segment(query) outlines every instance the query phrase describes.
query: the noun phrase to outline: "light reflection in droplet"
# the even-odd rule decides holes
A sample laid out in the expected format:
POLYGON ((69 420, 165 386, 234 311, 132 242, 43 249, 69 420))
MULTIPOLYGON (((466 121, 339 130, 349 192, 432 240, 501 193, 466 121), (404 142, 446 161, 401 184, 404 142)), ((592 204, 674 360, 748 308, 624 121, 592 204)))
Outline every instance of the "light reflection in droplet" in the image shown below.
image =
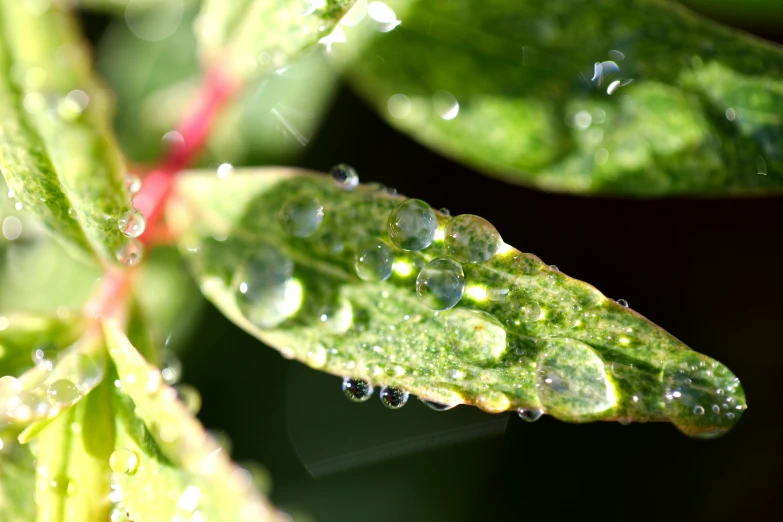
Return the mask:
POLYGON ((730 121, 734 121, 736 117, 736 111, 732 108, 728 108, 725 112, 725 114, 726 118, 730 121))
POLYGON ((453 94, 445 90, 437 90, 433 96, 433 104, 435 112, 444 120, 452 120, 458 115, 460 107, 458 101, 453 94))
POLYGON ((125 11, 125 19, 129 29, 138 39, 149 41, 160 41, 172 35, 180 25, 184 11, 184 0, 167 0, 158 2, 154 4, 144 0, 130 0, 125 11))
POLYGON ((389 32, 401 23, 393 9, 389 5, 384 2, 378 1, 372 1, 367 8, 367 13, 370 17, 372 19, 380 24, 377 28, 378 31, 383 32, 389 32))
POLYGON ((7 240, 12 241, 18 239, 22 233, 23 227, 21 220, 15 216, 7 216, 3 221, 2 227, 2 231, 3 235, 7 240))
POLYGON ((407 117, 411 110, 411 100, 405 94, 395 94, 388 99, 387 106, 388 110, 391 116, 397 119, 407 117))

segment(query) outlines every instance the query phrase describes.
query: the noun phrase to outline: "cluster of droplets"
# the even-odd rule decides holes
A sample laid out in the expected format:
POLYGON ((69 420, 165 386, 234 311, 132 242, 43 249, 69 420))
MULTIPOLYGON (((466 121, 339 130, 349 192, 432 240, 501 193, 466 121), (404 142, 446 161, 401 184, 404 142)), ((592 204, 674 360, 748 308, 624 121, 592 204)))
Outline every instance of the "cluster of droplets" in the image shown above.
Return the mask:
MULTIPOLYGON (((374 392, 374 388, 372 384, 364 380, 347 377, 342 381, 342 390, 346 397, 353 402, 365 402, 371 398, 374 392)), ((380 390, 380 399, 383 405, 390 409, 398 409, 403 407, 408 401, 409 393, 400 388, 388 386, 383 386, 380 390)))

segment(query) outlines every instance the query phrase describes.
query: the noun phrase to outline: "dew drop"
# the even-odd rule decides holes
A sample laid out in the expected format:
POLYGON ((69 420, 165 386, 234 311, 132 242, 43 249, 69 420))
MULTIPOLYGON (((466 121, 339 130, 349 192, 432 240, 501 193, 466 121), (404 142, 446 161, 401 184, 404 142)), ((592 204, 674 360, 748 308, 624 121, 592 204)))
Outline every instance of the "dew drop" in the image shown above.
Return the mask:
POLYGON ((426 202, 416 199, 409 199, 404 202, 394 209, 389 217, 388 226, 389 235, 393 243, 403 250, 416 251, 426 248, 433 242, 438 226, 437 218, 434 212, 426 202))
POLYGON ((117 473, 129 475, 133 475, 137 470, 139 463, 139 457, 133 450, 122 448, 114 451, 111 455, 109 460, 110 468, 117 473))
POLYGON ((166 352, 163 357, 163 365, 161 369, 161 374, 163 379, 166 384, 171 385, 176 384, 182 376, 182 365, 179 359, 171 352, 166 352))
POLYGON ((232 164, 228 163, 222 163, 217 167, 216 174, 219 179, 224 180, 228 179, 233 176, 234 168, 232 164))
POLYGON ((456 261, 450 258, 438 258, 428 263, 418 274, 416 285, 417 294, 425 306, 434 310, 446 310, 455 306, 463 296, 465 287, 465 280, 462 266, 456 261))
POLYGON ((704 415, 705 411, 705 410, 702 406, 698 405, 693 408, 693 413, 696 415, 704 415))
POLYGON ((619 305, 626 308, 629 306, 628 302, 624 299, 619 299, 615 302, 619 305))
POLYGON ((422 400, 423 403, 429 408, 435 411, 447 411, 456 407, 459 404, 444 404, 432 401, 422 400))
POLYGON ((543 410, 537 409, 528 409, 520 408, 518 410, 518 414, 521 419, 527 422, 534 422, 540 419, 543 415, 543 410))
POLYGON ((71 381, 67 379, 60 379, 55 381, 48 387, 47 394, 50 402, 55 406, 61 407, 69 405, 76 401, 80 395, 76 385, 71 381))
POLYGON ((358 403, 367 401, 373 395, 374 387, 366 381, 347 377, 342 381, 342 389, 347 398, 354 402, 358 403))
POLYGON ((122 234, 130 238, 137 238, 143 233, 146 227, 146 218, 139 210, 132 208, 118 220, 118 227, 122 234))
POLYGON ((35 348, 32 353, 32 361, 37 367, 45 371, 50 371, 52 370, 57 359, 58 353, 57 347, 52 344, 42 344, 35 348))
POLYGON ((125 176, 125 186, 127 190, 132 196, 136 194, 141 190, 142 182, 140 178, 135 175, 130 174, 125 176))
POLYGON ((139 264, 143 256, 143 248, 140 242, 135 239, 131 239, 118 249, 116 253, 116 258, 119 262, 128 266, 133 266, 139 264))
POLYGON ((366 281, 383 281, 389 278, 392 273, 394 258, 393 252, 390 246, 379 240, 374 240, 366 245, 357 252, 355 259, 355 267, 358 277, 366 281))
POLYGON ((202 404, 202 399, 200 394, 196 388, 187 384, 179 384, 174 387, 177 397, 191 414, 196 414, 200 411, 202 404))
POLYGON ((457 308, 440 313, 437 319, 445 328, 450 343, 448 349, 450 353, 455 355, 461 359, 477 365, 495 365, 505 352, 507 348, 507 336, 502 324, 492 315, 481 311, 462 308, 457 308))
POLYGON ((252 323, 261 328, 271 328, 279 325, 298 310, 302 301, 302 288, 300 283, 292 278, 293 266, 292 260, 279 249, 271 244, 261 245, 248 261, 239 267, 235 275, 236 295, 238 306, 243 313, 252 323))
POLYGON ((337 186, 346 190, 353 190, 359 183, 359 177, 355 169, 349 165, 345 164, 338 164, 331 168, 329 173, 337 186))
POLYGON ((48 401, 43 395, 33 391, 23 391, 9 400, 7 404, 8 412, 10 416, 18 421, 23 423, 44 417, 48 414, 50 409, 48 401))
POLYGON ((381 387, 380 396, 381 401, 386 408, 394 409, 398 409, 404 406, 407 402, 409 397, 409 393, 399 388, 387 386, 381 387))
POLYGON ((502 242, 500 235, 493 225, 483 218, 468 214, 463 214, 450 219, 446 226, 444 239, 447 253, 459 261, 465 263, 479 263, 491 259, 498 251, 502 242))
POLYGON ((553 265, 549 265, 549 268, 554 271, 558 272, 560 271, 557 265, 551 264, 553 265))
POLYGON ((70 479, 66 476, 61 476, 53 477, 49 482, 49 486, 52 491, 56 494, 60 496, 64 496, 67 494, 73 494, 75 491, 75 486, 70 479))
POLYGON ((315 198, 307 196, 302 196, 294 199, 285 204, 280 213, 280 221, 283 228, 289 233, 297 237, 310 237, 320 226, 324 216, 324 209, 320 202, 315 198))

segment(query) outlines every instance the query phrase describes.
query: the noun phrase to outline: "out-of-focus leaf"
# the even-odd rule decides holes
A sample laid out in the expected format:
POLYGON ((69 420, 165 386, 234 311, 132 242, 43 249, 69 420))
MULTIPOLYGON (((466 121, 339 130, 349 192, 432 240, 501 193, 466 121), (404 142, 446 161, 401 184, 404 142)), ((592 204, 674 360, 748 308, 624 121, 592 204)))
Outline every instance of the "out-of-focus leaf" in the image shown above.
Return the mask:
POLYGON ((199 517, 204 520, 260 521, 285 519, 261 495, 254 491, 248 473, 232 464, 225 453, 177 398, 176 392, 162 382, 160 372, 144 360, 124 335, 113 323, 107 322, 103 326, 122 387, 116 392, 117 424, 117 447, 136 459, 131 473, 114 473, 116 500, 122 512, 129 514, 131 520, 174 520, 178 517, 199 517))
POLYGON ((195 0, 75 0, 75 5, 81 8, 100 11, 117 12, 125 13, 130 6, 135 13, 154 12, 156 8, 166 4, 176 7, 181 6, 187 6, 198 2, 195 0))
POLYGON ((9 186, 20 204, 42 217, 44 223, 69 245, 107 262, 116 262, 116 253, 127 240, 117 227, 117 220, 130 209, 130 201, 124 187, 120 155, 109 130, 108 122, 110 109, 106 94, 91 73, 89 55, 69 14, 49 3, 42 4, 46 9, 30 9, 27 2, 4 0, 0 4, 0 167, 9 186))
POLYGON ((701 13, 732 25, 738 24, 755 28, 779 29, 783 23, 783 3, 776 0, 677 0, 681 3, 701 13))
POLYGON ((231 2, 220 0, 205 0, 195 25, 202 61, 209 66, 217 66, 231 78, 246 79, 286 66, 304 50, 330 34, 339 20, 353 4, 355 0, 305 0, 301 1, 277 0, 260 1, 254 0, 239 0, 231 2))
POLYGON ((35 474, 33 457, 28 447, 13 443, 10 439, 0 438, 0 511, 5 522, 28 522, 35 519, 35 503, 33 497, 33 493, 35 486, 35 474))
POLYGON ((746 405, 740 382, 721 364, 695 352, 639 314, 603 296, 599 291, 552 268, 536 257, 503 244, 491 225, 474 216, 449 218, 420 202, 420 212, 385 190, 366 186, 347 191, 328 177, 290 169, 270 168, 236 174, 228 181, 197 173, 181 177, 168 212, 169 225, 177 232, 205 295, 231 320, 277 350, 322 371, 404 389, 427 400, 450 405, 472 404, 491 412, 519 409, 544 410, 562 420, 578 422, 602 420, 672 421, 679 429, 694 436, 724 433, 737 421, 746 405), (389 224, 397 222, 414 237, 428 237, 432 244, 419 251, 403 251, 390 239, 389 224), (440 311, 431 310, 416 293, 423 293, 440 311))
MULTIPOLYGON (((186 13, 178 29, 168 38, 155 42, 145 41, 135 37, 123 20, 112 24, 98 47, 98 68, 118 95, 118 110, 116 125, 119 140, 131 160, 138 162, 153 161, 163 153, 166 143, 162 138, 176 127, 189 103, 197 96, 202 74, 199 68, 192 25, 193 10, 186 13)), ((260 164, 288 162, 313 135, 336 84, 336 76, 318 49, 305 54, 286 68, 259 81, 249 83, 244 91, 224 109, 216 121, 199 162, 205 166, 211 163, 260 164)))
MULTIPOLYGON (((780 191, 783 186, 783 57, 780 48, 702 19, 679 6, 660 0, 555 0, 550 2, 494 0, 480 2, 419 0, 402 16, 402 24, 374 39, 354 62, 351 76, 356 87, 394 125, 442 153, 484 171, 518 183, 554 191, 652 196, 680 194, 755 194, 780 191)), ((370 12, 365 22, 378 26, 378 13, 370 12)))
POLYGON ((115 433, 112 393, 113 383, 106 381, 91 392, 84 400, 58 417, 43 430, 35 441, 36 467, 36 494, 37 522, 91 522, 107 520, 112 507, 110 500, 110 475, 109 458, 114 448, 115 433))

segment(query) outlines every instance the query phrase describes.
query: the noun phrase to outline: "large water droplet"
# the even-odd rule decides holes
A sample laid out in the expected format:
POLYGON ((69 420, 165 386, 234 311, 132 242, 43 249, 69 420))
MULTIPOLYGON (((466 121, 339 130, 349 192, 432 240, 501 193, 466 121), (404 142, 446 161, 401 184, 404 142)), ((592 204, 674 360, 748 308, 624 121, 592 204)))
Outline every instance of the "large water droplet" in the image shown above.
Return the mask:
POLYGON ((292 278, 293 270, 293 261, 279 249, 272 245, 267 244, 261 246, 249 260, 239 268, 235 276, 236 294, 237 302, 241 311, 252 323, 261 328, 271 328, 277 326, 297 311, 302 301, 301 285, 292 278))
POLYGON ((528 409, 520 408, 518 410, 518 414, 521 419, 527 422, 534 422, 538 420, 542 417, 544 412, 539 409, 528 409))
POLYGON ((139 237, 144 231, 146 227, 146 218, 139 210, 132 208, 118 220, 118 228, 126 237, 133 238, 139 237))
POLYGON ((395 245, 404 250, 415 251, 424 249, 433 242, 438 226, 437 218, 434 212, 426 202, 416 199, 408 199, 393 210, 389 218, 388 227, 390 238, 395 245))
POLYGON ((309 237, 319 228, 324 216, 324 210, 322 205, 316 198, 307 196, 300 196, 288 202, 282 209, 280 215, 280 220, 283 227, 288 233, 298 237, 309 237))
POLYGON ((392 273, 394 258, 393 252, 390 246, 379 240, 374 240, 366 245, 357 252, 355 260, 355 267, 357 274, 362 280, 369 281, 383 281, 389 278, 392 273))
POLYGON ((438 258, 428 263, 420 272, 417 278, 416 285, 417 294, 426 306, 434 310, 444 310, 454 307, 460 300, 464 292, 465 284, 464 275, 461 264, 450 258, 438 258))
POLYGON ((138 265, 141 261, 143 256, 143 248, 140 242, 135 239, 131 239, 122 246, 116 251, 116 259, 121 263, 130 266, 138 265))
POLYGON ((345 164, 337 164, 330 171, 330 175, 338 186, 347 190, 353 190, 359 183, 359 177, 355 169, 349 165, 345 164))
POLYGON ((409 397, 409 393, 399 388, 387 386, 381 388, 380 397, 381 401, 386 408, 394 409, 398 409, 404 406, 407 402, 409 397))
POLYGON ((477 365, 494 364, 504 354, 507 346, 506 339, 506 332, 501 323, 493 316, 484 312, 460 308, 456 308, 438 315, 438 319, 446 328, 450 343, 449 350, 460 358, 477 365))
POLYGON ((117 473, 130 475, 134 474, 138 467, 139 463, 139 456, 133 451, 128 449, 122 448, 114 451, 110 457, 109 463, 112 470, 117 473))
POLYGON ((445 230, 445 245, 449 254, 460 262, 467 263, 479 263, 491 259, 498 251, 502 242, 500 235, 493 225, 483 218, 474 215, 464 214, 450 219, 445 230))
POLYGON ((607 376, 606 369, 602 360, 590 346, 577 340, 565 338, 551 338, 539 340, 539 352, 536 363, 536 388, 539 399, 549 413, 559 419, 569 421, 578 421, 595 419, 597 415, 615 405, 615 392, 607 376))
POLYGON ((366 381, 347 377, 342 381, 342 389, 347 398, 354 402, 364 402, 371 398, 374 391, 374 387, 366 381))
POLYGON ((78 399, 80 395, 76 385, 71 381, 67 379, 58 379, 51 384, 48 388, 47 393, 50 402, 54 405, 60 407, 70 405, 78 399))

